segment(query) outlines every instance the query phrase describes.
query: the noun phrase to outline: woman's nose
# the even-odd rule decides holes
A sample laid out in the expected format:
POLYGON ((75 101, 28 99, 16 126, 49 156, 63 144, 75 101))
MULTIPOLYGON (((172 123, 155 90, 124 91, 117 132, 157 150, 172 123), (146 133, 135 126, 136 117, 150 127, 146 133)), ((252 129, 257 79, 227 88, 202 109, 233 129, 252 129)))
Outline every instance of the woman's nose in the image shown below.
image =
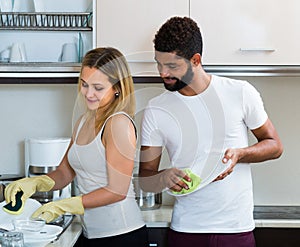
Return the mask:
POLYGON ((87 88, 86 96, 88 97, 92 97, 94 95, 94 91, 93 88, 89 87, 90 88, 87 88))

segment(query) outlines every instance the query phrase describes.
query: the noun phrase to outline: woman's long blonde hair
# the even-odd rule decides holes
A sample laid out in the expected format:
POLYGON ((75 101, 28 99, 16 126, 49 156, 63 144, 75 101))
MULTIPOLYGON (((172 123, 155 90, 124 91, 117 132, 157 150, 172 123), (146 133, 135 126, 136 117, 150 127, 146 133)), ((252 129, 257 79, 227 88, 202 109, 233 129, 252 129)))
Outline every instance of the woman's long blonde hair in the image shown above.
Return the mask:
MULTIPOLYGON (((101 108, 101 111, 96 110, 95 115, 95 129, 97 134, 103 125, 106 119, 111 115, 116 112, 123 111, 133 118, 135 113, 135 101, 133 80, 130 71, 129 67, 125 58, 121 52, 114 48, 108 47, 102 48, 96 48, 87 52, 83 59, 82 63, 81 72, 84 67, 95 68, 99 70, 103 73, 108 76, 109 80, 112 84, 115 91, 119 94, 111 104, 107 107, 101 108)), ((79 78, 78 88, 79 94, 81 90, 81 82, 79 78)))

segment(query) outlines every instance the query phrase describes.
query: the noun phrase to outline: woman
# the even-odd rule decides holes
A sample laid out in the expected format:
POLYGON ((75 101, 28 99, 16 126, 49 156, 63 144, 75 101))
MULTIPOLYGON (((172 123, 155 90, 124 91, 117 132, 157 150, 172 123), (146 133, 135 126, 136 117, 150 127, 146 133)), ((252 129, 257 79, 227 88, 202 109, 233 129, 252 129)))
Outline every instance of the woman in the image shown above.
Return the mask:
POLYGON ((42 218, 49 222, 66 212, 81 215, 83 226, 83 235, 78 242, 78 246, 148 246, 146 228, 136 201, 131 180, 134 166, 134 160, 136 148, 136 129, 132 119, 135 111, 135 103, 133 81, 125 58, 119 51, 113 48, 98 48, 88 52, 83 59, 78 88, 80 98, 85 104, 86 110, 75 125, 70 145, 61 163, 56 170, 46 175, 18 180, 9 185, 5 192, 6 201, 15 203, 15 194, 22 189, 24 193, 22 197, 23 202, 37 191, 45 191, 61 189, 67 185, 76 177, 80 194, 79 196, 51 202, 40 207, 31 217, 36 218, 42 218))

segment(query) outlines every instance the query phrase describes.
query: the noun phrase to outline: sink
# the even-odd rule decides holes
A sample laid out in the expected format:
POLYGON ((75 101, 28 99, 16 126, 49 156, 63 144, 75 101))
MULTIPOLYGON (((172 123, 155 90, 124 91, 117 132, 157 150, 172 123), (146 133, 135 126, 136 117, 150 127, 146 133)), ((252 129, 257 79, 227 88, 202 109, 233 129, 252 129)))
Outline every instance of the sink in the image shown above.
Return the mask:
POLYGON ((255 206, 253 216, 254 214, 254 219, 300 219, 300 206, 255 206))

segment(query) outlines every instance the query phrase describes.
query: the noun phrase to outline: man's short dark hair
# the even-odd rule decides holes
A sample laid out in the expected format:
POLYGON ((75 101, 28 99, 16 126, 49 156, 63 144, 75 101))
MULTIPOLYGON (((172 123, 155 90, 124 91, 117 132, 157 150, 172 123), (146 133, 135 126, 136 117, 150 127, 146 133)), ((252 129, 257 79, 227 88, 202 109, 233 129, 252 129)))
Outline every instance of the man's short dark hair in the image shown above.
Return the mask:
POLYGON ((172 17, 163 24, 156 34, 154 40, 154 47, 156 51, 165 52, 176 52, 177 55, 189 60, 191 59, 194 54, 198 53, 202 56, 202 48, 203 46, 201 33, 199 28, 196 22, 191 19, 187 17, 172 17))

